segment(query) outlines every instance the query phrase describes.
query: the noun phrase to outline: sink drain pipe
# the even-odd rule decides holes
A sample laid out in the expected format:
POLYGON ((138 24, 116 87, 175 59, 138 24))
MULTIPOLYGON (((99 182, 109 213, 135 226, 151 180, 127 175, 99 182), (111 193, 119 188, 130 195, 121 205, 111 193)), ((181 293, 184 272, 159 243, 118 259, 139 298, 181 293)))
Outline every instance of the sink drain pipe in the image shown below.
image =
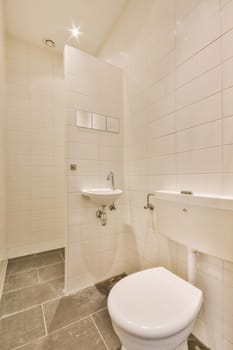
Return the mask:
POLYGON ((188 280, 191 284, 196 285, 197 279, 197 259, 198 251, 194 249, 190 248, 188 248, 188 280))
POLYGON ((107 222, 106 206, 104 205, 102 205, 102 209, 97 210, 96 215, 96 217, 100 219, 101 223, 102 226, 106 226, 107 222))

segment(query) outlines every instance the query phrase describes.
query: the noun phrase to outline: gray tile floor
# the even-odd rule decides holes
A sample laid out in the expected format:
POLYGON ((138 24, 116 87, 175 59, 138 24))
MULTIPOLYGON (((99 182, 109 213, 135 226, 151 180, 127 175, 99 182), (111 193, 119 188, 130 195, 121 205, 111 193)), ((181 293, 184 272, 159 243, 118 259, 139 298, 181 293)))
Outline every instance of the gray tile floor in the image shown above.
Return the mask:
MULTIPOLYGON (((7 350, 17 349, 22 350, 118 350, 122 347, 120 342, 113 330, 106 306, 107 294, 116 281, 125 276, 124 274, 97 284, 69 296, 64 296, 64 250, 57 250, 9 260, 3 295, 0 305, 0 350, 7 350)), ((189 340, 189 350, 206 349, 192 335, 189 340)))
POLYGON ((118 350, 121 346, 117 337, 113 331, 106 307, 106 295, 113 284, 112 280, 85 289, 73 295, 64 296, 64 250, 58 250, 9 260, 3 294, 0 306, 0 350, 7 350, 17 349, 24 350, 95 350, 118 350))

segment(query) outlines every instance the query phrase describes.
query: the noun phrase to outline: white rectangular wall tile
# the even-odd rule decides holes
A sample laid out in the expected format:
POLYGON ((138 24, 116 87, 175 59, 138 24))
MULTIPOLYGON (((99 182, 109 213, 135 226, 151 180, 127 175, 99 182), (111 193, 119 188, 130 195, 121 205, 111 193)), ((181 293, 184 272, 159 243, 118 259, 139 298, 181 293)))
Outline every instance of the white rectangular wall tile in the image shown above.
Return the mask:
POLYGON ((196 53, 208 44, 215 40, 220 34, 220 25, 219 6, 219 2, 216 0, 205 0, 198 2, 197 6, 183 18, 178 20, 176 30, 177 39, 176 44, 176 57, 177 63, 181 63, 196 53))
POLYGON ((224 61, 232 57, 233 57, 233 49, 232 45, 233 39, 233 30, 229 30, 231 31, 225 33, 222 37, 222 53, 223 59, 224 61))
POLYGON ((233 28, 232 20, 233 12, 233 5, 232 1, 228 1, 223 8, 221 12, 221 17, 222 29, 222 33, 228 31, 233 28))
POLYGON ((233 86, 233 59, 231 59, 227 61, 223 64, 223 89, 225 89, 229 88, 233 86))
POLYGON ((223 120, 223 144, 233 144, 233 117, 228 117, 223 120))
POLYGON ((206 124, 181 131, 177 133, 177 152, 182 152, 204 148, 209 148, 222 145, 222 123, 220 120, 206 124))
POLYGON ((233 88, 231 88, 224 91, 223 92, 223 117, 227 117, 233 115, 233 88))
POLYGON ((177 157, 178 169, 178 173, 194 174, 197 173, 217 173, 221 172, 221 148, 215 148, 211 149, 202 150, 187 152, 178 154, 177 157))
POLYGON ((148 134, 151 138, 155 137, 159 137, 171 134, 172 133, 175 131, 175 115, 173 114, 171 114, 161 118, 150 124, 148 124, 148 134))
POLYGON ((221 118, 222 114, 222 97, 221 92, 217 94, 209 97, 195 103, 176 112, 176 129, 178 130, 195 127, 195 126, 216 120, 221 118))
POLYGON ((227 145, 223 147, 223 172, 227 173, 232 172, 233 172, 233 145, 227 145))
POLYGON ((202 99, 215 94, 221 90, 221 67, 218 67, 204 74, 200 77, 193 80, 177 90, 176 97, 176 103, 177 109, 180 109, 202 99))
POLYGON ((148 144, 148 155, 153 156, 163 155, 167 154, 171 154, 175 152, 175 146, 176 148, 175 139, 175 134, 170 134, 172 135, 163 136, 159 138, 153 138, 148 144))
POLYGON ((23 216, 20 207, 15 206, 14 213, 8 212, 8 223, 10 227, 10 238, 8 242, 9 257, 34 253, 43 250, 54 249, 65 245, 65 207, 64 164, 65 134, 64 130, 65 120, 64 97, 64 79, 62 71, 62 60, 60 56, 26 43, 9 35, 7 39, 8 49, 7 53, 8 91, 8 146, 7 155, 8 161, 7 170, 8 174, 7 183, 9 198, 12 203, 26 200, 32 202, 35 208, 34 215, 30 206, 26 207, 23 216), (26 227, 23 226, 22 217, 25 218, 26 227), (19 225, 11 225, 12 222, 19 223, 19 225), (32 217, 38 214, 37 220, 32 217), (19 56, 19 62, 15 58, 19 56), (46 211, 43 210, 46 204, 46 211))
POLYGON ((214 42, 193 56, 187 61, 177 67, 176 74, 176 86, 178 87, 195 78, 199 76, 217 66, 221 64, 221 40, 219 39, 214 42))

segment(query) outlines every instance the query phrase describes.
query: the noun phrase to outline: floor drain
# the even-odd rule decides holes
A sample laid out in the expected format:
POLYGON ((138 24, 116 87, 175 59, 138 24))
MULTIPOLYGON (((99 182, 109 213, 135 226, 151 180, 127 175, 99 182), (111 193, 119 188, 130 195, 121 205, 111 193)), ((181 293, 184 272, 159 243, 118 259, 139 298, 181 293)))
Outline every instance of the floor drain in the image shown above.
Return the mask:
POLYGON ((192 334, 191 334, 188 339, 188 349, 191 350, 211 350, 211 349, 207 347, 202 343, 201 342, 201 341, 192 334))

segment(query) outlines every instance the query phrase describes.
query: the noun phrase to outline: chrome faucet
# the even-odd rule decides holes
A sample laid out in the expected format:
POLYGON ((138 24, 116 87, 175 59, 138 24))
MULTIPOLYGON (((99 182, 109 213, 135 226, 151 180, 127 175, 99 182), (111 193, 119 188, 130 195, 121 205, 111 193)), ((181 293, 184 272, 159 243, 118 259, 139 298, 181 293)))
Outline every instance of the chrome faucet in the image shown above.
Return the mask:
POLYGON ((110 173, 107 175, 106 180, 110 181, 111 180, 112 189, 115 190, 114 175, 114 174, 111 170, 110 173))

